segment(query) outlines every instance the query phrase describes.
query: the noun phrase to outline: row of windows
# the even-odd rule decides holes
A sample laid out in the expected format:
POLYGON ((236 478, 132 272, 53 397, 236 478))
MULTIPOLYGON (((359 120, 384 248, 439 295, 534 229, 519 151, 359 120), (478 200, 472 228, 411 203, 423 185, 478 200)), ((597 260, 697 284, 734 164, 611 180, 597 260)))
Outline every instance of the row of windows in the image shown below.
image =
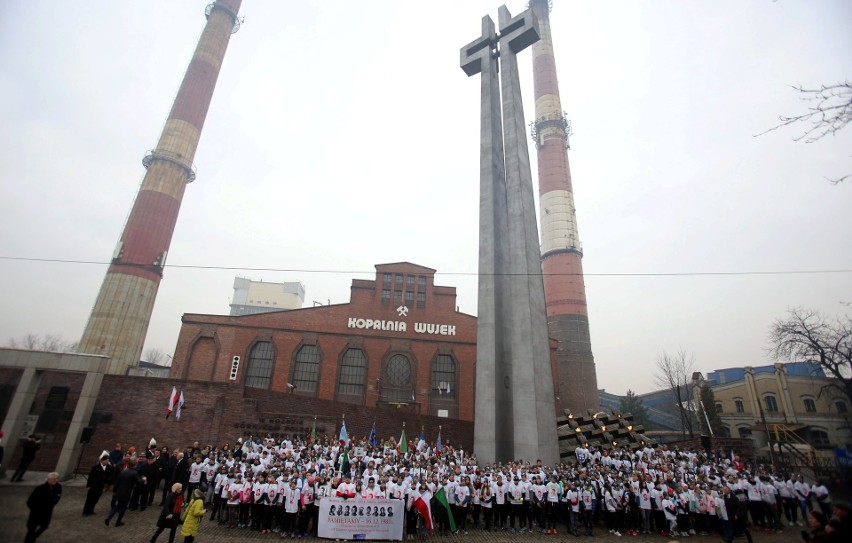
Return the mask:
MULTIPOLYGON (((816 447, 826 447, 831 445, 830 437, 827 431, 816 428, 810 428, 807 432, 807 439, 810 444, 816 447)), ((748 439, 752 438, 752 430, 747 427, 739 427, 737 430, 739 438, 748 439)), ((724 427, 725 433, 730 434, 730 431, 724 427)))
MULTIPOLYGON (((380 380, 380 401, 406 403, 415 399, 414 382, 414 374, 410 358, 403 354, 394 354, 387 362, 380 380)), ((337 386, 338 395, 364 398, 367 370, 367 359, 362 349, 348 348, 341 357, 337 386)), ((319 375, 319 369, 322 358, 317 345, 304 345, 296 352, 292 377, 290 383, 301 393, 316 394, 319 375)), ((275 357, 274 348, 271 342, 257 342, 250 350, 245 372, 245 385, 258 388, 270 388, 275 357)), ((456 363, 452 356, 439 354, 433 362, 430 377, 431 397, 441 399, 452 400, 456 399, 456 363)))
MULTIPOLYGON (((775 396, 766 394, 763 398, 763 408, 766 412, 773 413, 778 412, 778 405, 775 396)), ((806 413, 816 413, 817 407, 814 399, 810 398, 804 397, 803 402, 806 413)), ((834 406, 837 413, 848 413, 848 408, 844 401, 835 401, 834 406)), ((745 413, 743 399, 734 399, 735 413, 745 413)), ((718 413, 724 413, 723 404, 720 402, 716 402, 716 409, 718 413)))
POLYGON ((413 290, 416 278, 418 289, 423 290, 426 286, 426 276, 405 275, 401 273, 392 274, 387 272, 383 274, 383 283, 388 285, 395 279, 394 283, 401 286, 404 282, 413 290))

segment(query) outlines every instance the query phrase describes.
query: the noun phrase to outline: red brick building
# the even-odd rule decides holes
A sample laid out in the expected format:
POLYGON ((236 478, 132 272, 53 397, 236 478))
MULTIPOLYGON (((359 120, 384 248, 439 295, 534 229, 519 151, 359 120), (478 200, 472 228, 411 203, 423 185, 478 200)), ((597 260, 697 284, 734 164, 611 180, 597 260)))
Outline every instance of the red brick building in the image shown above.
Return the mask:
POLYGON ((377 265, 375 280, 352 280, 350 303, 244 316, 184 314, 170 375, 171 379, 231 382, 249 387, 368 407, 391 405, 414 413, 472 421, 476 349, 476 317, 456 311, 456 288, 434 284, 435 270, 406 262, 377 265))

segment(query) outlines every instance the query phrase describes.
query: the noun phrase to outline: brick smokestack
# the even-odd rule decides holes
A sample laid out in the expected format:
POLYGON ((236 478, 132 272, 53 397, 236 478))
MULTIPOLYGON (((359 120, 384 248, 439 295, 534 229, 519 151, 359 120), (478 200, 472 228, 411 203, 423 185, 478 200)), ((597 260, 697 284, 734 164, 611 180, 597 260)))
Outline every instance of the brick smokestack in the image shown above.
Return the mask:
POLYGON ((599 408, 599 403, 595 364, 591 348, 587 307, 582 265, 582 246, 579 238, 567 151, 570 126, 562 109, 559 93, 549 15, 551 2, 547 0, 530 0, 530 6, 539 20, 541 39, 533 47, 535 118, 533 125, 533 137, 537 150, 541 224, 541 251, 549 335, 558 341, 557 357, 559 381, 556 393, 559 397, 558 406, 576 411, 599 408))
POLYGON ((186 184, 195 180, 193 160, 223 59, 230 37, 239 27, 238 13, 242 0, 217 0, 206 6, 207 21, 172 107, 156 148, 142 159, 147 171, 119 241, 80 342, 79 352, 109 356, 112 360, 108 373, 123 374, 138 364, 186 184))

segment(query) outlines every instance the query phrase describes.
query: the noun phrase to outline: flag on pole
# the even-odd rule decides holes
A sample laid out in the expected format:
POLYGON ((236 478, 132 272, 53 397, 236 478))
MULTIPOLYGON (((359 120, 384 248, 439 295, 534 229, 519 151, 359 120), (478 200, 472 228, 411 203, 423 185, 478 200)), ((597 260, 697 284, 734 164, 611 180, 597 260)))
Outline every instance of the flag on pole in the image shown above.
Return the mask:
POLYGON ((440 427, 439 426, 439 431, 437 440, 436 451, 440 454, 443 450, 442 439, 440 427))
POLYGON ((340 467, 340 471, 342 476, 348 476, 350 469, 350 464, 348 452, 348 448, 344 448, 344 449, 341 455, 340 467))
POLYGON ((176 420, 179 420, 181 416, 182 409, 185 404, 185 401, 183 391, 181 390, 180 394, 179 399, 176 406, 175 411, 176 420))
POLYGON ((399 442, 397 446, 397 453, 402 454, 408 453, 408 447, 406 435, 404 425, 403 426, 402 433, 399 442))
POLYGON ((349 439, 345 425, 345 419, 342 423, 340 433, 339 441, 341 446, 348 447, 349 443, 349 439))
POLYGON ((454 520, 453 513, 451 509, 446 496, 445 489, 442 487, 435 495, 436 500, 442 505, 446 512, 451 530, 454 533, 457 529, 454 520))
POLYGON ((422 451, 426 446, 426 439, 425 432, 423 428, 421 428, 421 434, 417 445, 417 449, 418 451, 422 451))
POLYGON ((368 439, 368 443, 374 448, 376 448, 378 443, 376 432, 376 429, 375 422, 374 420, 368 439))
POLYGON ((179 395, 175 386, 173 386, 173 389, 169 398, 168 403, 166 418, 168 418, 174 410, 175 406, 179 399, 179 395))
POLYGON ((309 443, 311 444, 311 445, 316 443, 316 417, 315 417, 311 434, 309 443))
POLYGON ((430 503, 432 496, 430 492, 427 489, 423 494, 414 501, 413 505, 415 508, 421 515, 425 521, 431 535, 433 532, 433 523, 431 513, 431 508, 430 503))

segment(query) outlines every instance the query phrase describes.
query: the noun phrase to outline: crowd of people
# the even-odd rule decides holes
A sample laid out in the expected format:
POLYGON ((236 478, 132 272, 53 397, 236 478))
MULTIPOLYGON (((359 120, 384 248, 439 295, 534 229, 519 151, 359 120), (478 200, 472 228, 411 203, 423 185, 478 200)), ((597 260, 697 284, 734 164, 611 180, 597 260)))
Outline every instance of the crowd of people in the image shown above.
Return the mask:
POLYGON ((471 530, 503 531, 513 534, 592 536, 602 528, 615 536, 652 535, 683 538, 698 534, 721 535, 726 542, 743 535, 751 542, 751 530, 774 532, 797 528, 808 542, 852 541, 848 502, 833 502, 824 484, 808 484, 801 475, 776 472, 768 466, 748 464, 722 451, 705 452, 658 445, 638 449, 618 448, 603 451, 579 446, 570 462, 545 467, 541 461, 480 464, 473 455, 450 445, 435 447, 422 440, 398 446, 392 438, 381 444, 366 438, 344 444, 332 438, 279 440, 249 436, 221 447, 194 445, 175 452, 151 440, 148 447, 124 449, 118 444, 91 469, 83 515, 91 515, 103 491, 111 485, 114 491, 105 524, 122 525, 127 510, 143 510, 157 502, 162 509, 152 543, 167 529, 171 543, 178 531, 191 543, 204 516, 226 529, 242 529, 294 539, 317 535, 319 506, 326 497, 399 500, 406 517, 405 538, 424 535, 427 526, 439 534, 467 534, 471 530), (427 522, 415 503, 423 496, 431 498, 431 522, 427 522))

